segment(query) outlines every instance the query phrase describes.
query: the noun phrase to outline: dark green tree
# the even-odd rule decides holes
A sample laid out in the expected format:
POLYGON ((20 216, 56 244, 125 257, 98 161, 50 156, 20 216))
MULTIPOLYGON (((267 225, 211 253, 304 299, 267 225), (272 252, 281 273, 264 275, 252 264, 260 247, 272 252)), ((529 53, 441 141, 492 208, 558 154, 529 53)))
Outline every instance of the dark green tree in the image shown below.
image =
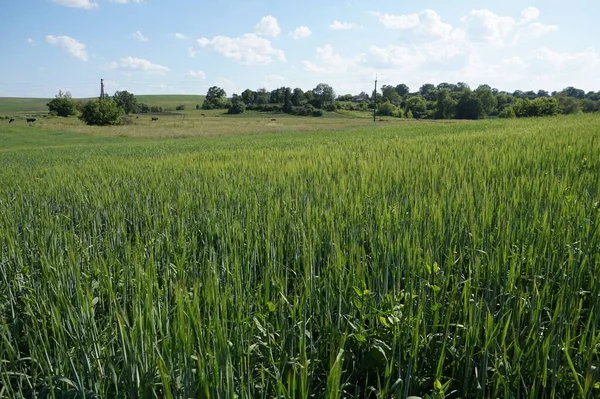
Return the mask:
POLYGON ((126 115, 127 114, 135 113, 137 110, 137 100, 133 94, 125 90, 126 91, 116 91, 114 95, 113 94, 113 99, 116 105, 123 109, 126 115))
POLYGON ((406 103, 406 111, 407 109, 406 115, 412 115, 412 117, 419 119, 425 116, 427 109, 427 102, 424 98, 419 95, 409 97, 406 103))
POLYGON ((296 106, 300 106, 304 98, 304 93, 302 89, 300 88, 295 88, 293 91, 291 100, 293 105, 296 106))
POLYGON ((399 94, 398 95, 403 98, 407 96, 410 92, 410 91, 409 87, 405 84, 399 84, 395 87, 395 91, 399 94))
POLYGON ((314 99, 313 100, 313 105, 317 108, 322 108, 325 104, 333 102, 335 98, 335 93, 333 89, 330 85, 323 83, 319 83, 313 90, 314 99))
POLYGON ((247 89, 243 91, 241 95, 243 102, 247 105, 253 104, 255 100, 256 96, 256 92, 253 91, 249 89, 247 89))
POLYGON ((90 101, 83 106, 81 114, 79 118, 87 124, 92 125, 104 126, 109 125, 119 125, 122 121, 123 109, 118 106, 112 99, 108 98, 109 99, 95 100, 90 101))
POLYGON ((438 92, 436 105, 435 119, 453 119, 455 112, 456 102, 450 95, 449 90, 444 88, 438 92))
POLYGON ((401 96, 396 91, 394 86, 388 85, 384 85, 381 87, 382 95, 383 99, 388 101, 393 104, 396 105, 400 104, 401 100, 401 96))
POLYGON ((53 100, 46 104, 49 110, 49 114, 65 117, 76 115, 78 111, 77 104, 72 98, 70 92, 63 92, 60 90, 53 100))
POLYGON ((482 112, 486 115, 490 115, 494 113, 497 104, 496 99, 493 94, 491 87, 487 85, 480 85, 474 92, 481 102, 482 106, 482 112))
POLYGON ((287 87, 286 86, 284 93, 282 111, 289 114, 293 112, 292 93, 291 88, 287 87))
POLYGON ((469 90, 465 90, 461 96, 456 107, 456 119, 471 119, 476 120, 481 118, 483 110, 482 104, 480 100, 474 93, 469 90))
POLYGON ((242 97, 234 93, 231 98, 231 102, 228 109, 228 114, 240 114, 244 112, 245 110, 245 105, 242 97))
POLYGON ((226 94, 225 90, 221 88, 216 86, 211 86, 208 90, 207 94, 203 103, 202 108, 206 110, 215 109, 221 109, 225 108, 228 104, 226 98, 226 94))

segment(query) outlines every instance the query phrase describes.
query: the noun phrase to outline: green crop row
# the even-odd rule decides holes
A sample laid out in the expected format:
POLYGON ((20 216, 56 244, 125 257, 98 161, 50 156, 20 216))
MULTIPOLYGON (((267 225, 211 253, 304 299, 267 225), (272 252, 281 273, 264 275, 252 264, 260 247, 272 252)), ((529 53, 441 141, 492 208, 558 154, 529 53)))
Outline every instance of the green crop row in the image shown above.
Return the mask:
MULTIPOLYGON (((529 120, 424 125, 329 132, 297 133, 154 141, 101 139, 69 146, 70 136, 40 146, 18 147, 15 137, 6 140, 19 149, 0 151, 0 397, 257 398, 404 398, 408 395, 461 398, 591 398, 600 393, 600 120, 597 115, 529 120)), ((23 129, 23 135, 40 133, 23 129)))

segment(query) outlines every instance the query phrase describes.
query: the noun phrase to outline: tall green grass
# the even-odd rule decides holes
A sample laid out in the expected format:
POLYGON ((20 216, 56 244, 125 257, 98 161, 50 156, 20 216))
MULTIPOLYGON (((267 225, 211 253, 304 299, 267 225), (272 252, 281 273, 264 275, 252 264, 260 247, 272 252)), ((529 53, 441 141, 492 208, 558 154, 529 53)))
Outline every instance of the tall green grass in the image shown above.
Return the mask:
POLYGON ((0 397, 80 397, 251 398, 403 398, 410 395, 457 398, 591 398, 599 394, 600 338, 600 124, 597 116, 377 128, 354 131, 170 140, 126 140, 119 147, 112 141, 66 146, 5 147, 0 159, 0 397))

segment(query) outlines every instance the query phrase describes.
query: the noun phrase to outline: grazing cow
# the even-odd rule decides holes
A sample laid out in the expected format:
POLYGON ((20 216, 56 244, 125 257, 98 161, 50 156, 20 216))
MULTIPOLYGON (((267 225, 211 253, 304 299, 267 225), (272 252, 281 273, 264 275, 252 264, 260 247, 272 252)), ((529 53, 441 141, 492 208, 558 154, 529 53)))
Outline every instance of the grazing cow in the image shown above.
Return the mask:
POLYGON ((27 118, 26 120, 28 123, 32 123, 36 121, 38 119, 34 118, 27 118))
POLYGON ((202 112, 201 116, 205 117, 205 114, 203 113, 202 112))
POLYGON ((139 119, 139 116, 136 116, 136 119, 139 119))
POLYGON ((158 117, 152 117, 152 121, 157 121, 158 119, 158 117))
POLYGON ((276 121, 276 118, 272 118, 271 121, 276 121))
POLYGON ((15 119, 14 118, 10 118, 9 123, 12 123, 15 119))

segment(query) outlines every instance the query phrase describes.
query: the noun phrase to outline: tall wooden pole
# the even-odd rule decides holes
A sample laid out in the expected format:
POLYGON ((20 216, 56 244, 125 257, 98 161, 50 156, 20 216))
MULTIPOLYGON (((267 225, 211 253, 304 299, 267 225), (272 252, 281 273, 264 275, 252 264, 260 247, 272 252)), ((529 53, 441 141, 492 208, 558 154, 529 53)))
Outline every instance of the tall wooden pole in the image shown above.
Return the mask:
POLYGON ((374 98, 374 102, 373 119, 374 124, 376 121, 376 117, 377 99, 377 74, 376 76, 375 83, 374 98))

